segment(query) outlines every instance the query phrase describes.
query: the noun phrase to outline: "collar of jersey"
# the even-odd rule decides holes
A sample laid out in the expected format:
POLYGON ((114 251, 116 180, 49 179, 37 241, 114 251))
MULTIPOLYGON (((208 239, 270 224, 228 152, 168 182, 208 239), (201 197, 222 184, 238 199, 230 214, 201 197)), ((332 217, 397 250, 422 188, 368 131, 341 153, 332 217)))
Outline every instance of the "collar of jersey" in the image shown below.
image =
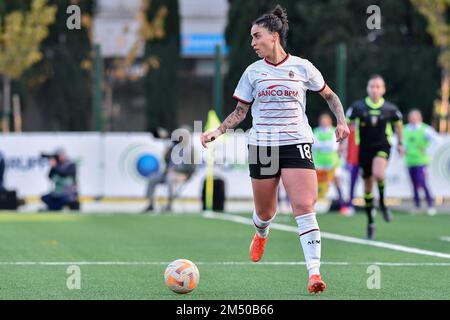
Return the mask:
POLYGON ((409 128, 413 130, 413 131, 421 129, 423 126, 423 122, 416 124, 409 123, 409 128))
POLYGON ((384 98, 380 98, 378 102, 376 103, 373 102, 370 98, 371 97, 367 97, 365 98, 365 102, 370 108, 374 109, 378 109, 382 107, 385 102, 384 98))
POLYGON ((327 132, 333 129, 333 128, 332 126, 328 127, 323 127, 319 126, 319 129, 323 132, 327 132))
POLYGON ((282 64, 288 60, 290 56, 290 53, 287 53, 286 57, 282 60, 276 64, 274 64, 270 62, 265 58, 264 59, 265 62, 270 65, 276 67, 282 64))

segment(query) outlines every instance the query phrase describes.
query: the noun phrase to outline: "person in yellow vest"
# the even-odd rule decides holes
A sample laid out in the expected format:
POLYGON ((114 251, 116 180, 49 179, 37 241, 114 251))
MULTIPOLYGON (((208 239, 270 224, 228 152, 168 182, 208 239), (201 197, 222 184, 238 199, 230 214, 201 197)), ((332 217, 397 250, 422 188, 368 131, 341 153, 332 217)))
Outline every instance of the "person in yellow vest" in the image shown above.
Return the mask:
POLYGON ((405 127, 404 133, 405 153, 405 159, 413 187, 414 200, 416 211, 420 210, 420 204, 419 190, 423 189, 428 207, 427 213, 430 215, 434 215, 436 211, 434 207, 434 202, 429 188, 426 181, 427 179, 426 171, 431 159, 427 151, 431 143, 439 141, 439 136, 433 128, 423 122, 421 111, 414 109, 408 113, 408 123, 405 127))
POLYGON ((336 188, 338 195, 339 208, 342 214, 346 214, 346 208, 341 191, 340 180, 336 173, 340 164, 339 154, 340 146, 337 142, 334 134, 335 128, 333 125, 331 116, 327 113, 322 113, 319 118, 319 126, 313 130, 315 142, 313 145, 313 157, 316 167, 318 179, 318 199, 324 199, 328 192, 330 184, 333 182, 336 188))

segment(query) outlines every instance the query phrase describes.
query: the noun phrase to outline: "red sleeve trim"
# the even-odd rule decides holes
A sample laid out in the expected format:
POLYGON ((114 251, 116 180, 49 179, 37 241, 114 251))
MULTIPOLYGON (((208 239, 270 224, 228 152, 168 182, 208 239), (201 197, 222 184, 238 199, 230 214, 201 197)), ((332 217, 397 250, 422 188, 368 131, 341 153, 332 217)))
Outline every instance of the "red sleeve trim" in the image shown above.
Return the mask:
POLYGON ((327 84, 325 83, 321 89, 317 91, 313 91, 319 93, 321 92, 326 88, 327 84))
POLYGON ((238 101, 245 104, 250 105, 253 103, 251 102, 249 102, 242 99, 234 95, 233 98, 238 101))

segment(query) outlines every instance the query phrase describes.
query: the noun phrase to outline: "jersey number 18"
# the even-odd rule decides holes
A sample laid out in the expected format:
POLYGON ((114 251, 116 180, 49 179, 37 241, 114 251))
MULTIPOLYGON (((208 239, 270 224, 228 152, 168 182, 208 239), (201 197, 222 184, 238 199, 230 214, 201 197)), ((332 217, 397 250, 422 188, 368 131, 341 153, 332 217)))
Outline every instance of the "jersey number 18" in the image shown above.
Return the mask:
POLYGON ((307 159, 311 160, 312 158, 311 150, 311 146, 308 144, 301 144, 296 147, 299 149, 300 155, 302 159, 307 159))

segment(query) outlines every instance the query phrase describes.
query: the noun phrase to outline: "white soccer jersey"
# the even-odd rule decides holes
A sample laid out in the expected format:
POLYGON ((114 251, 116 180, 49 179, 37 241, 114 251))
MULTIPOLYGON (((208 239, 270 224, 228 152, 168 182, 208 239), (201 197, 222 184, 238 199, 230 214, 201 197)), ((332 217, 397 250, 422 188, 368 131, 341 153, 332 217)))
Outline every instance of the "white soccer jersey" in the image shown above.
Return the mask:
POLYGON ((263 146, 277 146, 302 143, 313 143, 313 134, 306 115, 306 90, 321 92, 325 87, 325 82, 320 72, 310 61, 288 54, 284 60, 275 65, 264 59, 257 61, 249 66, 243 74, 232 97, 246 104, 251 104, 253 123, 248 140, 249 144, 263 146))

